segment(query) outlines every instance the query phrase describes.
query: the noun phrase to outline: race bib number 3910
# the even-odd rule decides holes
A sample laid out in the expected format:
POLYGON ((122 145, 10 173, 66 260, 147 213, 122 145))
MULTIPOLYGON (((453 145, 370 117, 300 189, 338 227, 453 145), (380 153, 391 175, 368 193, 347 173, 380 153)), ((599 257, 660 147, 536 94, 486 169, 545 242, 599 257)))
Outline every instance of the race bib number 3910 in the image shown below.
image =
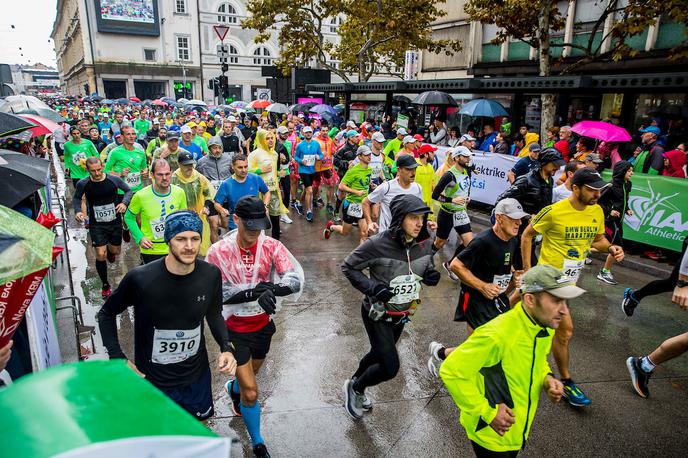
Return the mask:
POLYGON ((197 328, 189 330, 165 330, 155 329, 153 339, 152 362, 160 364, 172 364, 181 362, 196 354, 200 345, 201 333, 201 328, 200 324, 197 328))

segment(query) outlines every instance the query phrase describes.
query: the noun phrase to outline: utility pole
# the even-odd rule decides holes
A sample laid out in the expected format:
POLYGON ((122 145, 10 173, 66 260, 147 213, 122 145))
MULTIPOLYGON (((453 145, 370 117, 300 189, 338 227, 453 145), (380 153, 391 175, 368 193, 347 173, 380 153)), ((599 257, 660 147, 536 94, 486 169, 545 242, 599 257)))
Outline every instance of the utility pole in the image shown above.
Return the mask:
POLYGON ((217 53, 221 66, 220 89, 220 97, 223 103, 228 95, 228 81, 226 75, 228 69, 229 45, 224 44, 224 40, 229 32, 229 27, 225 25, 215 25, 213 28, 221 43, 217 45, 217 53))

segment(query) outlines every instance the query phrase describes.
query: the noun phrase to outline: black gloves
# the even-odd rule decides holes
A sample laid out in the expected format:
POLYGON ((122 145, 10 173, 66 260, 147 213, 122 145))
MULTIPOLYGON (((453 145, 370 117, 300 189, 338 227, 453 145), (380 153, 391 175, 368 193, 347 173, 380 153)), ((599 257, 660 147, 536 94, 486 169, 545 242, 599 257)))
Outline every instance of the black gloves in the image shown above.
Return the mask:
POLYGON ((258 305, 269 315, 275 314, 276 309, 276 298, 274 292, 270 289, 266 289, 258 298, 258 305))
POLYGON ((425 284, 429 286, 434 286, 438 284, 441 278, 440 272, 432 268, 426 270, 421 281, 425 284))
POLYGON ((382 284, 378 284, 373 290, 372 296, 376 299, 381 302, 386 303, 395 295, 389 287, 382 284))

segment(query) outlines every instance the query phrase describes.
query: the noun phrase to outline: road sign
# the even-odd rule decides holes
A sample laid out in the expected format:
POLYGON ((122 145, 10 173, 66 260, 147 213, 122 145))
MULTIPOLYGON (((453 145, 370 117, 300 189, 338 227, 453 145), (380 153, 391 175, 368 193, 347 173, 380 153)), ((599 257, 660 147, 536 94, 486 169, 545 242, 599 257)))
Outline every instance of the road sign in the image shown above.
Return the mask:
POLYGON ((214 25, 213 28, 216 34, 221 41, 225 41, 224 40, 227 35, 229 31, 229 27, 225 25, 214 25))
POLYGON ((227 60, 229 56, 229 45, 227 44, 218 44, 217 47, 217 55, 220 61, 220 63, 227 63, 227 60))
POLYGON ((271 91, 270 89, 258 88, 256 91, 257 99, 260 100, 271 100, 271 91))

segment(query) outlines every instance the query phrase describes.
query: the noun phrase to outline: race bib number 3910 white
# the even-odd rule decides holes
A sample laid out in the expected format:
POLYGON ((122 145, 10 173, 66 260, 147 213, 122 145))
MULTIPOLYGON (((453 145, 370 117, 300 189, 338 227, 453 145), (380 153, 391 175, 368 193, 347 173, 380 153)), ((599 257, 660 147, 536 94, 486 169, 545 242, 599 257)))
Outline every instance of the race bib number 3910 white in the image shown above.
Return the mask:
POLYGON ((153 339, 152 362, 160 364, 172 364, 181 362, 196 354, 200 345, 201 335, 201 328, 200 324, 197 328, 189 330, 165 330, 155 329, 153 339))

